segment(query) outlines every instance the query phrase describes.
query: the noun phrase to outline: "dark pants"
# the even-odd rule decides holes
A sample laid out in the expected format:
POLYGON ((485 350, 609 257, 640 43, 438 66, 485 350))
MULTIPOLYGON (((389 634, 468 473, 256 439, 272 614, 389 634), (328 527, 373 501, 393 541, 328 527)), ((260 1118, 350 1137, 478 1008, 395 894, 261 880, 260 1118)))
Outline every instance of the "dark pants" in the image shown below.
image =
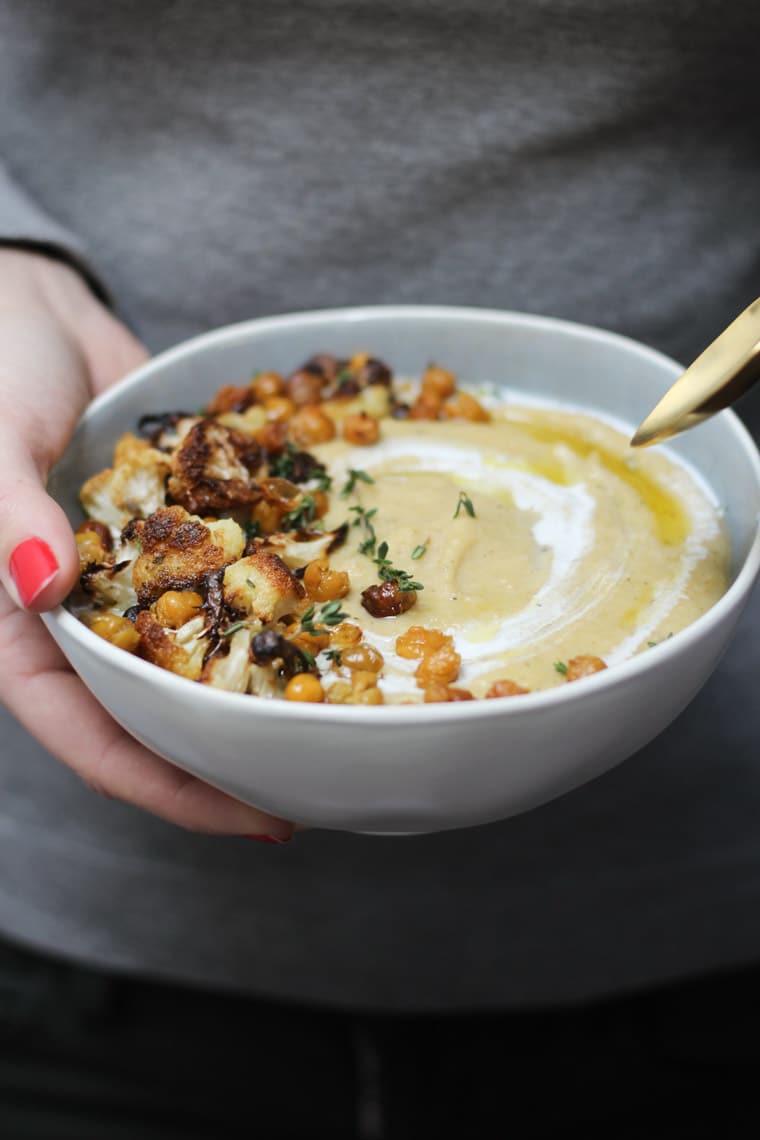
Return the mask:
POLYGON ((113 977, 0 946, 0 1138, 10 1140, 216 1140, 245 1136, 374 1140, 456 1136, 513 1136, 521 1140, 577 1134, 606 1140, 741 1137, 757 1131, 760 970, 707 979, 583 1007, 547 1011, 446 1016, 357 1016, 113 977))

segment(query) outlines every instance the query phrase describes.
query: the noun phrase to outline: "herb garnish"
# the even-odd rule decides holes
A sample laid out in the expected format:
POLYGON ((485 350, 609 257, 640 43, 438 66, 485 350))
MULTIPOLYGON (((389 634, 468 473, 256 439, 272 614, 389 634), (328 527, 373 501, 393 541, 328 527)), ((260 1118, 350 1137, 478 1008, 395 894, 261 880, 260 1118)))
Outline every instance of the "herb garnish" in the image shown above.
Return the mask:
POLYGON ((382 581, 395 582, 401 592, 409 592, 425 589, 422 584, 414 580, 410 572, 396 568, 387 557, 389 549, 388 543, 383 541, 377 549, 377 555, 373 560, 378 568, 378 575, 382 581))
POLYGON ((311 604, 303 613, 300 620, 301 630, 314 636, 327 632, 326 627, 336 626, 349 617, 347 613, 341 611, 340 602, 336 600, 324 604, 317 615, 315 604, 311 604), (316 626, 315 621, 321 622, 322 626, 316 626))
POLYGON ((357 517, 353 520, 352 525, 356 527, 362 526, 366 536, 365 540, 359 545, 359 552, 370 556, 374 556, 377 540, 377 538, 372 519, 377 513, 377 507, 367 510, 359 505, 350 508, 350 511, 355 513, 357 517))
POLYGON ((249 519, 242 525, 247 542, 259 536, 261 528, 261 524, 258 520, 249 519))
POLYGON ((221 633, 221 637, 226 637, 230 636, 239 630, 244 627, 245 623, 241 621, 234 623, 221 633))
POLYGON ((246 582, 249 587, 253 590, 257 589, 256 588, 256 584, 249 578, 246 578, 246 582))
POLYGON ((302 497, 297 507, 283 515, 281 524, 283 531, 307 529, 314 520, 316 512, 316 501, 313 495, 306 493, 302 497))
POLYGON ((554 663, 554 668, 557 672, 563 676, 567 674, 568 670, 568 666, 565 662, 559 661, 554 663))
POLYGON ((457 518, 463 508, 470 517, 475 518, 476 516, 475 510, 472 502, 468 495, 464 491, 460 491, 456 509, 453 518, 457 518))
POLYGON ((366 484, 373 484, 375 481, 366 471, 359 469, 348 468, 348 478, 339 495, 343 498, 347 498, 354 490, 358 480, 366 484))
POLYGON ((325 658, 335 663, 336 665, 340 666, 342 662, 341 650, 337 648, 332 648, 325 651, 324 654, 325 658))
POLYGON ((413 560, 417 560, 423 556, 426 552, 427 548, 425 544, 418 544, 411 553, 411 557, 413 560))

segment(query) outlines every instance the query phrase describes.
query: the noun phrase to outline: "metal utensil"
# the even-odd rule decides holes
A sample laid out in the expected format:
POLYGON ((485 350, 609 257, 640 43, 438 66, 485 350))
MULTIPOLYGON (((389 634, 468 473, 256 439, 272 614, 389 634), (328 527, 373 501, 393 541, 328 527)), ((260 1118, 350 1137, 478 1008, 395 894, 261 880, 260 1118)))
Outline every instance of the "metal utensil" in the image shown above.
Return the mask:
POLYGON ((631 447, 647 446, 683 432, 729 406, 750 388, 760 377, 760 297, 747 307, 696 359, 675 382, 640 425, 631 439, 631 447))

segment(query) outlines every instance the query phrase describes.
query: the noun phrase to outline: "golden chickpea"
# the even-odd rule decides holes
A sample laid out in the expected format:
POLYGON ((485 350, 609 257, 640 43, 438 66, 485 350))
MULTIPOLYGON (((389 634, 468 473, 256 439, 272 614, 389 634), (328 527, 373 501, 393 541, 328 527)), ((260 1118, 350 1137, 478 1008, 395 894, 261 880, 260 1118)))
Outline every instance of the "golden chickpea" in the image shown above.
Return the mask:
POLYGON ((114 645, 131 653, 135 653, 140 641, 140 636, 133 623, 126 618, 111 613, 104 613, 96 616, 89 621, 89 628, 100 637, 114 645))
POLYGON ((284 387, 284 381, 281 375, 275 372, 269 372, 261 372, 252 380, 252 388, 257 401, 264 403, 272 397, 283 395, 284 387))
POLYGON ((347 415, 343 423, 343 438, 350 444, 361 446, 368 446, 377 442, 380 435, 380 426, 377 420, 363 411, 358 413, 354 413, 347 415))
POLYGON ((311 673, 301 673, 294 676, 288 681, 284 693, 285 699, 293 701, 315 703, 320 703, 324 701, 325 696, 321 681, 311 673))
POLYGON ((361 640, 363 635, 360 627, 348 622, 343 622, 332 630, 330 637, 330 643, 331 647, 341 650, 358 644, 361 640))
POLYGON ((408 659, 420 657, 433 652, 448 644, 453 644, 451 637, 439 631, 415 625, 396 638, 396 652, 401 656, 408 659))
POLYGON ((278 422, 282 422, 289 421, 295 412, 295 405, 292 400, 285 396, 271 396, 265 400, 263 405, 267 415, 268 419, 278 422))
POLYGON ((354 697, 364 692, 368 689, 377 687, 378 679, 377 675, 374 671, 368 670, 357 670, 352 672, 351 677, 351 683, 352 693, 354 697))
POLYGON ((352 372, 358 371, 366 365, 371 358, 371 354, 367 351, 354 353, 351 357, 348 364, 348 369, 352 372))
POLYGON ((212 415, 229 412, 243 412, 254 400, 254 394, 252 386, 248 385, 244 386, 224 385, 216 393, 207 406, 207 414, 212 415))
POLYGON ((372 686, 356 694, 354 698, 354 703, 368 705, 378 705, 384 703, 384 697, 382 691, 376 686, 372 686))
POLYGON ((329 496, 323 491, 318 489, 308 493, 310 493, 314 501, 314 518, 323 518, 329 509, 329 496))
POLYGON ((439 649, 423 657, 415 673, 419 687, 424 689, 434 682, 449 684, 457 678, 461 662, 461 657, 451 646, 445 645, 439 649))
POLYGON ((320 403, 324 382, 324 377, 307 369, 301 369, 292 374, 286 382, 285 389, 287 396, 298 406, 314 405, 320 403))
POLYGON ((353 671, 359 671, 377 673, 383 668, 384 662, 383 655, 373 647, 367 644, 344 648, 341 652, 341 664, 353 671))
POLYGON ((163 626, 172 629, 177 629, 192 619, 200 615, 203 602, 201 595, 191 590, 178 591, 170 590, 162 594, 155 603, 154 610, 157 621, 163 626))
POLYGON ((485 695, 486 699, 492 699, 526 694, 531 691, 523 687, 508 679, 502 679, 494 682, 485 695))
POLYGON ((285 509, 282 505, 277 505, 261 499, 251 510, 251 521, 259 525, 262 534, 273 534, 279 530, 281 522, 285 509))
POLYGON ((346 596, 350 588, 349 576, 347 572, 330 570, 328 559, 322 558, 313 561, 307 565, 304 572, 303 581, 308 597, 313 600, 321 602, 335 600, 346 596))
POLYGON ((108 554, 99 537, 94 531, 88 530, 75 534, 75 539, 79 556, 80 571, 85 569, 89 565, 102 563, 107 560, 108 554))
POLYGON ((569 660, 565 676, 565 680, 569 682, 578 680, 595 673, 606 669, 607 665, 602 659, 597 656, 591 655, 579 655, 569 660))
POLYGON ((446 703, 460 701, 470 700, 474 699, 472 693, 468 690, 451 686, 435 682, 424 689, 424 703, 446 703))
POLYGON ((423 374, 421 384, 421 391, 427 397, 441 402, 454 394, 456 386, 456 378, 452 372, 435 365, 430 364, 423 374))
POLYGON ((423 420, 438 420, 443 410, 443 404, 441 400, 436 397, 431 396, 421 392, 416 398, 409 411, 409 418, 423 420))
POLYGON ((470 394, 466 392, 459 392, 443 405, 443 412, 450 418, 458 418, 476 422, 488 422, 491 418, 490 413, 470 394))
POLYGON ((283 449, 287 439, 287 425, 284 421, 270 420, 254 432, 254 438, 260 446, 273 453, 278 453, 283 449))
POLYGON ((329 441, 335 437, 336 429, 334 421, 320 408, 316 405, 304 405, 292 417, 289 424, 289 431, 292 439, 299 447, 307 447, 313 444, 329 441))
POLYGON ((77 528, 76 535, 82 535, 92 531, 100 540, 101 544, 106 551, 111 551, 113 547, 113 542, 109 528, 103 523, 94 519, 85 519, 77 528))

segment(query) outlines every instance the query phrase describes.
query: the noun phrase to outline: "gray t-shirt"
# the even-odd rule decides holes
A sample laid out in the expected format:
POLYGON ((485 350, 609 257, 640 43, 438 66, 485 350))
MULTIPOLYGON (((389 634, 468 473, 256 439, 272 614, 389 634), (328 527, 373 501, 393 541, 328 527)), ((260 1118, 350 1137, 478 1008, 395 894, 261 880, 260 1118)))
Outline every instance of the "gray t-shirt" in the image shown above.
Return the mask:
MULTIPOLYGON (((0 0, 0 237, 52 243, 77 252, 109 288, 118 309, 154 350, 211 326, 276 311, 373 302, 450 302, 551 313, 623 331, 686 360, 760 291, 758 109, 760 10, 715 0, 471 0, 323 0, 199 2, 0 0)), ((695 704, 659 740, 605 778, 528 815, 485 828, 397 841, 313 831, 284 848, 188 835, 124 805, 99 799, 4 716, 0 749, 0 932, 31 944, 116 968, 288 997, 390 1009, 479 1007, 570 1000, 749 960, 760 954, 760 779, 757 686, 760 608, 754 603, 722 665, 695 704)), ((760 402, 748 399, 744 415, 760 423, 760 402)))

